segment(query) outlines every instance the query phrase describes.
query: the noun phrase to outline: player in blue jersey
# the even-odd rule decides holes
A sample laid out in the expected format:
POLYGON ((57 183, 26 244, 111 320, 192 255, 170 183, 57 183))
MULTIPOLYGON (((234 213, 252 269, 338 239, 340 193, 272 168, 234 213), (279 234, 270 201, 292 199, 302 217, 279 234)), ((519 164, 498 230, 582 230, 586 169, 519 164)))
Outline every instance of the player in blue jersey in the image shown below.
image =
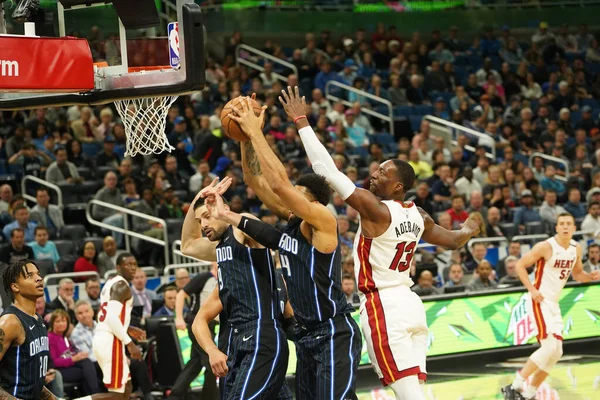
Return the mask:
POLYGON ((307 174, 299 178, 295 187, 289 180, 285 168, 266 141, 261 128, 265 111, 257 118, 250 105, 250 98, 245 98, 229 117, 237 121, 250 140, 242 145, 242 160, 245 182, 256 191, 258 196, 275 214, 290 221, 281 236, 277 247, 289 294, 289 299, 299 326, 296 332, 297 365, 296 370, 296 396, 300 399, 355 399, 355 380, 362 344, 360 330, 350 314, 353 310, 341 289, 341 252, 336 218, 327 207, 331 192, 326 180, 315 174, 307 174))

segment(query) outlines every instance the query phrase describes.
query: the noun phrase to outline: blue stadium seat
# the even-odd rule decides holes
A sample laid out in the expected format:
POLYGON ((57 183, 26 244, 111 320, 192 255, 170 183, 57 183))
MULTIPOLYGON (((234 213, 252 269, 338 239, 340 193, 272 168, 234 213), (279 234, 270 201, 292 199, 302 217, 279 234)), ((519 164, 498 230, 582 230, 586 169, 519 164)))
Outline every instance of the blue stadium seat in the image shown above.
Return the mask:
POLYGON ((600 103, 596 99, 592 98, 590 99, 583 99, 581 103, 581 106, 588 106, 592 108, 593 109, 600 107, 600 103))
MULTIPOLYGON (((413 111, 412 107, 408 106, 395 106, 393 110, 394 116, 397 117, 401 116, 406 117, 410 116, 413 112, 413 111)), ((387 113, 387 108, 386 111, 387 113)))
POLYGON ((574 125, 581 121, 582 117, 582 113, 579 111, 572 111, 571 114, 571 125, 575 126, 574 125))
POLYGON ((88 156, 92 157, 96 157, 96 156, 102 149, 101 145, 98 143, 83 143, 81 144, 82 148, 82 152, 88 156))
POLYGON ((413 131, 418 131, 420 128, 421 122, 423 117, 420 115, 412 115, 408 118, 410 119, 411 127, 413 131))
POLYGON ((414 113, 421 116, 431 114, 435 111, 434 110, 433 106, 429 105, 415 105, 414 108, 414 113))
POLYGON ((354 155, 358 156, 362 158, 365 158, 369 156, 368 149, 362 146, 352 148, 351 153, 354 155))

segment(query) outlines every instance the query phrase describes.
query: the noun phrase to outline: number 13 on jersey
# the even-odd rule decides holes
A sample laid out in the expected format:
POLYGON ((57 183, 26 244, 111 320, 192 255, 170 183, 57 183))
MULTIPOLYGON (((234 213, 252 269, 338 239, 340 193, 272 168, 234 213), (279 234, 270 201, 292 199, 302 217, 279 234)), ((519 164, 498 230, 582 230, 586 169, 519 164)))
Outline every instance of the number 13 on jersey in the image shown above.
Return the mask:
POLYGON ((388 269, 395 270, 402 272, 407 270, 410 268, 414 254, 414 252, 417 242, 401 242, 396 245, 396 253, 388 269))

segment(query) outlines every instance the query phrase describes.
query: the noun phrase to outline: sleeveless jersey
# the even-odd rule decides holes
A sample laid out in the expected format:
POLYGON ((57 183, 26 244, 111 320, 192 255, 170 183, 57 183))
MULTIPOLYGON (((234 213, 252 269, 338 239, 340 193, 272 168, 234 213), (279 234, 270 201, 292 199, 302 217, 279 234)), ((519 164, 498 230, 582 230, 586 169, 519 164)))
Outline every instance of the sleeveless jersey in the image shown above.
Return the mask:
POLYGON ((40 316, 32 317, 11 304, 4 311, 1 315, 14 314, 22 324, 26 339, 22 345, 9 347, 0 363, 0 387, 14 397, 25 400, 39 400, 43 388, 45 376, 48 370, 49 346, 47 330, 40 316))
POLYGON ((570 241, 569 248, 565 249, 556 241, 555 237, 545 240, 552 246, 552 256, 547 260, 541 259, 537 262, 536 267, 534 285, 545 298, 554 302, 558 302, 560 293, 567 281, 569 277, 577 259, 577 242, 573 240, 570 241))
POLYGON ((412 202, 402 202, 390 200, 382 201, 388 208, 391 216, 391 222, 387 230, 377 238, 367 238, 362 235, 362 228, 360 224, 355 238, 354 249, 354 266, 356 280, 360 294, 361 302, 363 302, 367 293, 379 290, 403 286, 411 287, 414 283, 410 277, 410 266, 418 244, 424 230, 424 221, 416 205, 412 202))
POLYGON ((345 295, 341 289, 341 254, 340 241, 338 236, 338 245, 334 252, 327 254, 322 253, 315 249, 304 237, 300 228, 302 220, 294 217, 288 224, 280 240, 279 247, 279 252, 282 270, 287 284, 289 299, 293 309, 295 317, 300 324, 309 325, 325 321, 337 315, 352 312, 353 308, 347 301, 345 295))
POLYGON ((219 296, 223 306, 223 312, 226 316, 227 323, 234 326, 262 319, 278 319, 281 315, 278 300, 274 263, 269 249, 252 249, 238 242, 234 235, 231 225, 224 234, 216 249, 216 255, 218 266, 219 296))
MULTIPOLYGON (((116 275, 105 283, 100 296, 100 309, 98 313, 98 323, 95 331, 113 332, 105 321, 103 323, 105 314, 108 310, 106 308, 111 296, 111 289, 117 282, 122 281, 126 283, 129 287, 129 283, 120 275, 116 275)), ((133 306, 133 296, 128 300, 127 300, 123 311, 119 317, 124 326, 125 332, 128 329, 131 318, 131 313, 133 306)))

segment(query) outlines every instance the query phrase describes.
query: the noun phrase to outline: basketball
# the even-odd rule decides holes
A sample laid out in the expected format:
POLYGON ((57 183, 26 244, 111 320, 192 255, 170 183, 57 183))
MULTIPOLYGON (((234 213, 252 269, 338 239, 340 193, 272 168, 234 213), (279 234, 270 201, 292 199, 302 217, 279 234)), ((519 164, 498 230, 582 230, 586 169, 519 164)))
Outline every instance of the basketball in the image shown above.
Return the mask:
MULTIPOLYGON (((233 110, 235 108, 242 107, 239 104, 242 99, 236 98, 227 103, 223 109, 220 116, 223 130, 224 134, 230 138, 234 140, 243 142, 248 140, 248 138, 242 130, 239 124, 235 121, 230 118, 229 115, 233 110)), ((259 116, 262 110, 261 106, 255 100, 251 99, 251 103, 253 108, 256 115, 259 116)))

